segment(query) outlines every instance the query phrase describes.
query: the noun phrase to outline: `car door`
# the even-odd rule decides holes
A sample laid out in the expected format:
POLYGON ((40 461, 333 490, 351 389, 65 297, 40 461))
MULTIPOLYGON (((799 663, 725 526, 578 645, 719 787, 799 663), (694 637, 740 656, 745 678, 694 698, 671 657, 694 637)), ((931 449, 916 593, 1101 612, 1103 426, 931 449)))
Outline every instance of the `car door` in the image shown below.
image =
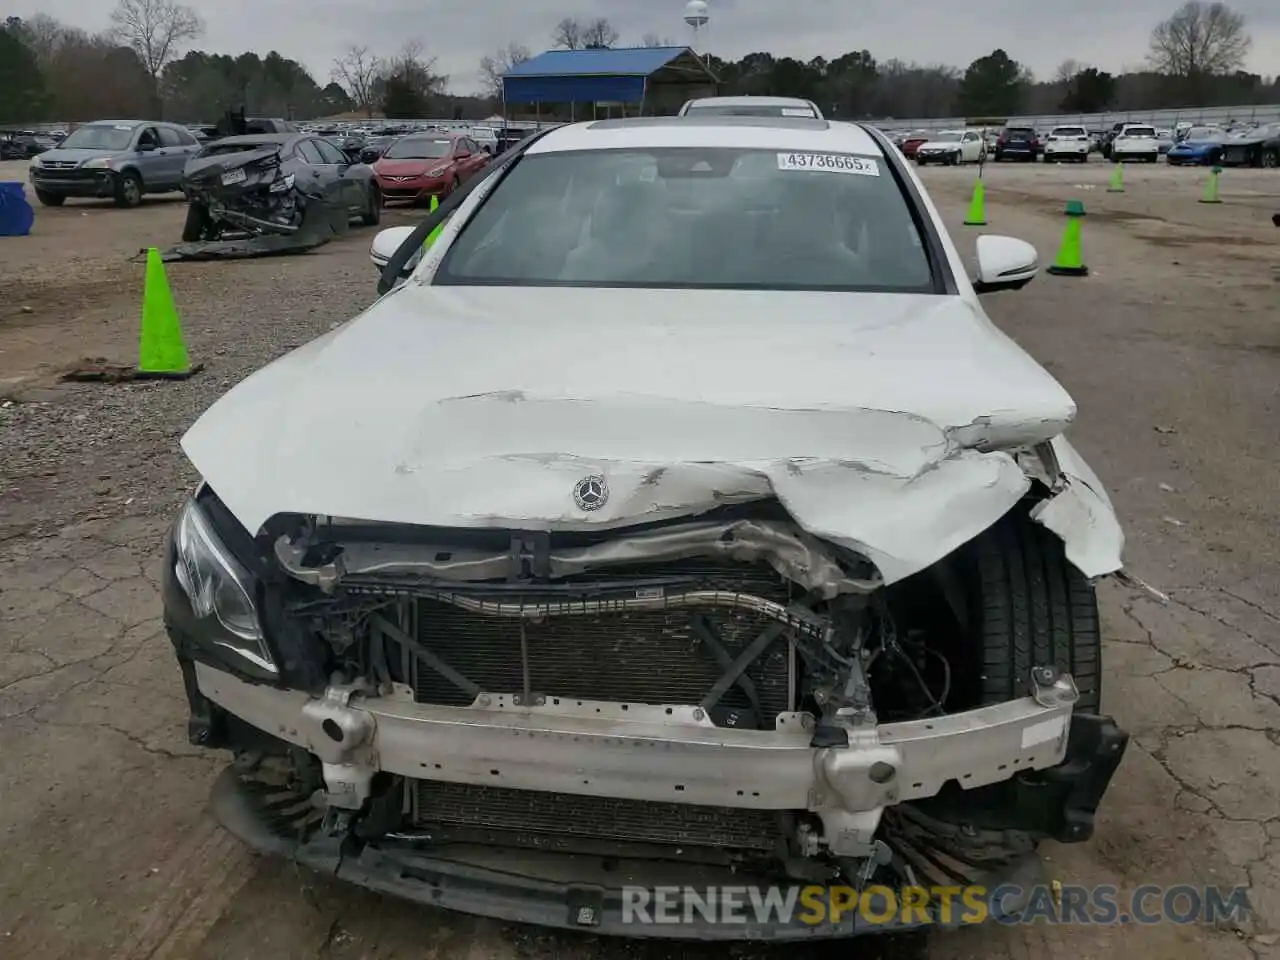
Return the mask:
POLYGON ((133 142, 132 164, 137 168, 147 189, 153 189, 164 186, 166 182, 165 160, 158 130, 155 125, 146 125, 136 131, 133 142))
POLYGON ((979 135, 974 132, 967 132, 962 136, 961 153, 961 158, 963 162, 976 162, 979 160, 981 151, 981 143, 979 135))
POLYGON ((358 175, 353 173, 353 166, 345 153, 335 145, 326 140, 318 139, 315 142, 326 165, 332 169, 337 190, 341 200, 352 213, 364 210, 366 206, 366 185, 358 175))
POLYGON ((488 153, 475 139, 467 138, 466 141, 471 152, 470 161, 471 171, 472 175, 480 172, 486 165, 488 161, 488 153))
POLYGON ((335 167, 326 161, 319 148, 320 141, 314 138, 303 138, 297 142, 295 149, 299 164, 297 177, 305 181, 297 185, 309 194, 321 193, 327 203, 336 204, 342 202, 341 187, 335 167))
POLYGON ((189 142, 194 140, 188 136, 184 138, 175 127, 168 125, 158 125, 156 129, 159 137, 159 147, 156 152, 157 168, 158 185, 169 186, 177 189, 180 185, 185 165, 190 155, 189 142))

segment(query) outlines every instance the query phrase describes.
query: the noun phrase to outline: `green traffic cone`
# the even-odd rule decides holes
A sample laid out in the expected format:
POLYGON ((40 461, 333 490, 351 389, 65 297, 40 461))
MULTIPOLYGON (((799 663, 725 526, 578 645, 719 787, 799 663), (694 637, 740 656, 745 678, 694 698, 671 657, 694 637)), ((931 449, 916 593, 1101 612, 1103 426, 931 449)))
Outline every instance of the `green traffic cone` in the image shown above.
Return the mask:
POLYGON ((1106 192, 1119 193, 1124 193, 1123 176, 1123 163, 1117 162, 1116 166, 1106 192))
POLYGON ((1204 203, 1208 203, 1217 204, 1222 202, 1219 194, 1220 188, 1219 179, 1222 172, 1222 167, 1218 165, 1214 165, 1210 171, 1209 177, 1205 186, 1204 195, 1199 202, 1204 203))
POLYGON ((1048 269, 1049 274, 1065 276, 1088 276, 1088 268, 1084 265, 1082 255, 1082 220, 1086 215, 1083 203, 1077 200, 1068 201, 1065 213, 1068 219, 1056 260, 1048 269))
MULTIPOLYGON (((444 226, 443 221, 434 228, 425 240, 423 244, 423 249, 425 250, 431 247, 442 231, 444 226)), ((437 211, 439 207, 439 201, 437 196, 433 195, 430 202, 429 213, 433 213, 437 211)))
POLYGON ((191 366, 183 338, 180 318, 172 298, 163 263, 157 248, 152 247, 147 250, 146 268, 138 362, 135 377, 142 379, 185 379, 200 369, 201 365, 191 366))
POLYGON ((985 193, 983 181, 980 177, 976 180, 968 213, 963 225, 970 226, 984 226, 988 224, 985 215, 985 193))

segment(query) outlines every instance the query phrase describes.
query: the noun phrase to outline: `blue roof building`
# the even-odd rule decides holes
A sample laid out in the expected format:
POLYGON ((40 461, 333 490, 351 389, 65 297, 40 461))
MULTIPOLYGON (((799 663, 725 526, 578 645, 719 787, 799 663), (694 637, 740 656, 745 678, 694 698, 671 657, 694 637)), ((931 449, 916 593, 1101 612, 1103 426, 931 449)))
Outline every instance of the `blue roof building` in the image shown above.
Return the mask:
POLYGON ((689 98, 716 95, 718 79, 703 60, 689 47, 643 47, 613 49, 551 50, 514 67, 503 76, 503 98, 506 103, 614 103, 637 104, 649 112, 670 107, 672 111, 689 98))

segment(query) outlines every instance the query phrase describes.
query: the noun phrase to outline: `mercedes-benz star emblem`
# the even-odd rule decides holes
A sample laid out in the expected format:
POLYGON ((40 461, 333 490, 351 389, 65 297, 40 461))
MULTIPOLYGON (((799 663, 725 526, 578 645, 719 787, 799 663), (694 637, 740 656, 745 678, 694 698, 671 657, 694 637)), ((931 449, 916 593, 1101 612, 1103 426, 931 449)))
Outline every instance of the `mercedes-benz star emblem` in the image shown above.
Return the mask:
POLYGON ((591 475, 580 480, 574 487, 573 494, 577 506, 584 511, 594 511, 603 507, 608 502, 609 492, 607 483, 604 477, 599 475, 591 475))

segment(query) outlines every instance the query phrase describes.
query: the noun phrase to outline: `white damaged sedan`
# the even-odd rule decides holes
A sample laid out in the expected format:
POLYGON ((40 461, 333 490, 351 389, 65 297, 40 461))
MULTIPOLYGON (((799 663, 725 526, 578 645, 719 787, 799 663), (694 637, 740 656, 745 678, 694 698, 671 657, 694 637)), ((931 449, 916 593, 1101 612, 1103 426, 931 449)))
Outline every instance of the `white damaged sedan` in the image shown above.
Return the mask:
MULTIPOLYGON (((215 815, 247 843, 365 886, 468 913, 607 933, 713 939, 848 936, 868 929, 855 911, 814 928, 779 902, 745 922, 723 922, 742 892, 818 884, 860 889, 1033 882, 1040 840, 1085 841, 1128 737, 1100 712, 1100 634, 1094 580, 1121 571, 1123 537, 1104 487, 1063 436, 1077 409, 1061 385, 985 317, 979 295, 1024 286, 1037 274, 1036 250, 1015 238, 981 236, 972 281, 919 179, 874 128, 815 119, 683 117, 575 123, 526 139, 415 227, 384 230, 373 243, 387 293, 360 316, 257 372, 208 409, 182 441, 204 481, 174 524, 164 586, 166 622, 187 685, 193 742, 236 754, 212 794, 215 815), (699 910, 637 915, 637 898, 666 885, 698 897, 699 910)), ((1018 898, 1003 897, 988 913, 1017 912, 1018 898)))

